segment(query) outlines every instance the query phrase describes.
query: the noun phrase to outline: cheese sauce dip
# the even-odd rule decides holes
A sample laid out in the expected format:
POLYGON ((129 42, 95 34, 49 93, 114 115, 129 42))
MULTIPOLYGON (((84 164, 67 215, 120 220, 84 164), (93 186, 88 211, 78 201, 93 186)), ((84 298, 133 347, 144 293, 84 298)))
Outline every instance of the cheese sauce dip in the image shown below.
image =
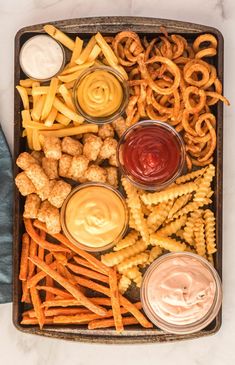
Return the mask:
POLYGON ((110 186, 105 184, 91 183, 83 184, 73 190, 63 205, 61 213, 62 227, 64 232, 69 239, 78 245, 82 245, 82 248, 91 251, 103 250, 114 245, 117 240, 120 239, 125 232, 128 218, 127 210, 124 199, 119 192, 110 186))
POLYGON ((63 68, 65 60, 64 50, 60 44, 54 39, 47 35, 36 35, 25 42, 21 49, 19 58, 21 67, 25 74, 29 77, 36 80, 43 81, 49 80, 52 77, 59 73, 62 68, 63 68))
POLYGON ((211 264, 196 254, 186 253, 180 253, 163 255, 152 264, 145 274, 141 290, 141 298, 145 312, 154 323, 159 327, 171 333, 191 333, 203 328, 211 322, 217 314, 221 304, 221 283, 218 274, 211 264))

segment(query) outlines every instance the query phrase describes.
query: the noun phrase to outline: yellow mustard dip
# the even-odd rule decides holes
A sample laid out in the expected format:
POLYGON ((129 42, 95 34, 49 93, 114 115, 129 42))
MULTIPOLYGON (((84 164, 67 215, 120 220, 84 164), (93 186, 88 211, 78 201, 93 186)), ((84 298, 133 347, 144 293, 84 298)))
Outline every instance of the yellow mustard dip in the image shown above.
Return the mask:
POLYGON ((73 238, 78 242, 86 246, 97 248, 105 246, 114 241, 123 232, 126 222, 126 214, 125 207, 120 197, 114 192, 106 187, 98 186, 89 186, 81 189, 74 193, 69 200, 66 206, 65 213, 65 224, 68 231, 73 238))
POLYGON ((123 99, 123 92, 122 87, 118 79, 114 75, 107 71, 103 70, 95 70, 83 78, 78 86, 77 91, 77 99, 80 106, 83 111, 88 115, 94 117, 106 117, 111 115, 117 111, 121 104, 123 99))

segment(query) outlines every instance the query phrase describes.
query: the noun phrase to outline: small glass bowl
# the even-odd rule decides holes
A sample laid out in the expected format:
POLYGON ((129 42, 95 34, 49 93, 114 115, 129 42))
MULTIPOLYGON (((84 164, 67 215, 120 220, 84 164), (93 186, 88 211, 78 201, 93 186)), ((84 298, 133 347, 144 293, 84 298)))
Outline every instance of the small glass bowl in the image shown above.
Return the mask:
POLYGON ((28 77, 36 81, 45 82, 49 81, 51 78, 57 76, 63 69, 65 65, 65 59, 66 59, 65 55, 65 51, 61 43, 57 41, 48 35, 44 34, 38 34, 30 38, 25 42, 21 48, 19 56, 19 60, 20 66, 22 70, 25 74, 28 77), (32 75, 28 73, 26 69, 24 67, 22 61, 22 56, 24 49, 28 42, 32 41, 32 38, 34 39, 38 37, 43 37, 41 36, 49 38, 50 40, 51 41, 55 42, 60 48, 62 52, 63 58, 61 66, 56 73, 47 78, 44 79, 36 78, 32 75))
POLYGON ((97 67, 92 67, 85 70, 81 74, 76 81, 73 88, 73 100, 78 113, 80 114, 89 122, 101 125, 104 124, 109 123, 121 116, 125 110, 128 102, 129 96, 129 89, 128 84, 120 72, 111 67, 105 66, 95 66, 97 67), (114 76, 119 82, 122 88, 123 94, 123 98, 121 104, 117 110, 112 114, 108 116, 104 117, 97 117, 91 116, 84 111, 81 107, 78 101, 77 96, 77 90, 79 85, 84 78, 88 75, 96 71, 104 71, 108 72, 114 76))
POLYGON ((207 260, 200 256, 196 254, 187 252, 182 252, 178 253, 173 253, 165 254, 160 257, 153 262, 145 273, 140 290, 141 301, 143 306, 144 311, 148 317, 156 326, 165 331, 170 333, 179 334, 190 334, 201 330, 210 324, 219 312, 222 302, 222 286, 221 281, 219 275, 215 269, 207 260), (180 257, 188 257, 196 260, 201 263, 211 276, 213 278, 215 286, 215 293, 213 302, 207 313, 203 317, 198 320, 188 324, 181 325, 169 322, 168 322, 157 315, 150 303, 148 296, 148 284, 152 274, 160 265, 168 260, 171 260, 180 257))
POLYGON ((121 171, 124 176, 128 178, 130 182, 137 186, 138 188, 151 191, 157 191, 167 187, 175 181, 177 177, 181 174, 185 165, 185 158, 186 154, 185 147, 183 140, 179 133, 171 126, 166 123, 155 120, 145 120, 137 123, 130 127, 124 132, 119 141, 117 149, 118 164, 121 171), (180 155, 180 162, 178 167, 176 171, 173 176, 167 180, 163 182, 158 182, 150 184, 146 184, 136 179, 131 174, 128 170, 124 164, 123 157, 123 146, 128 137, 138 129, 147 127, 148 126, 157 126, 164 129, 167 132, 176 137, 176 139, 179 145, 180 155))
POLYGON ((62 230, 68 239, 74 244, 80 248, 86 251, 93 252, 99 252, 107 250, 111 248, 123 237, 126 232, 128 226, 128 222, 129 218, 128 211, 126 204, 125 199, 119 191, 108 184, 91 182, 92 183, 85 183, 81 184, 73 189, 64 202, 60 212, 62 230), (121 231, 117 237, 110 243, 100 247, 94 247, 86 245, 76 240, 70 232, 67 227, 66 222, 66 208, 69 201, 72 196, 79 191, 91 187, 95 187, 101 187, 106 189, 114 193, 120 200, 123 206, 125 217, 124 216, 125 221, 121 231))

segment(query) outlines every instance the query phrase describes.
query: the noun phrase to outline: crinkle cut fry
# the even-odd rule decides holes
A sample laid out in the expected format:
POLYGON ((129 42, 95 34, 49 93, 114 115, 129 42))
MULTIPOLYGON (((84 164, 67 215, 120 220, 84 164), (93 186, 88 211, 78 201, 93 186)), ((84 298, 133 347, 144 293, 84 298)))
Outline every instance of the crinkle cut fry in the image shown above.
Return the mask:
POLYGON ((195 223, 194 229, 195 239, 195 247, 198 254, 199 255, 206 258, 206 247, 205 236, 204 227, 204 223, 202 218, 198 218, 195 223))
POLYGON ((171 200, 180 196, 185 195, 192 192, 197 190, 197 185, 193 182, 187 182, 189 183, 174 186, 166 190, 160 191, 161 192, 149 193, 143 194, 141 197, 145 204, 150 204, 148 205, 157 204, 166 201, 171 200))
POLYGON ((156 206, 154 206, 152 211, 149 215, 147 219, 147 223, 149 230, 150 233, 153 233, 155 231, 163 224, 167 217, 171 208, 172 208, 173 200, 169 200, 169 201, 161 203, 156 206))
POLYGON ((157 245, 163 248, 172 252, 180 252, 185 251, 186 247, 186 244, 175 240, 169 237, 163 236, 157 233, 154 233, 150 235, 150 241, 152 245, 157 245))
POLYGON ((132 245, 137 241, 139 234, 137 231, 133 230, 131 232, 126 235, 126 237, 121 240, 115 245, 114 250, 115 251, 119 251, 121 249, 128 247, 132 245))
POLYGON ((128 198, 127 201, 129 207, 135 222, 142 237, 146 244, 149 244, 149 236, 147 224, 142 211, 141 203, 139 195, 137 190, 127 179, 123 177, 122 180, 122 184, 126 192, 128 198))
POLYGON ((217 251, 216 247, 215 232, 215 217, 213 212, 209 209, 208 209, 204 212, 204 216, 205 230, 206 243, 208 256, 209 255, 211 255, 217 251))
POLYGON ((156 232, 159 234, 167 236, 171 236, 171 235, 176 233, 179 229, 184 226, 187 220, 187 216, 186 215, 182 215, 182 216, 175 220, 169 223, 159 230, 156 232))
POLYGON ((37 220, 34 223, 35 227, 45 231, 54 238, 58 241, 62 243, 66 246, 71 250, 76 253, 80 256, 84 258, 94 266, 101 270, 102 270, 103 273, 108 275, 109 269, 103 263, 87 252, 82 250, 73 244, 62 234, 49 234, 44 224, 37 220))
POLYGON ((171 209, 170 210, 169 215, 168 213, 168 218, 172 218, 175 213, 177 212, 184 206, 192 199, 192 194, 190 193, 179 197, 175 200, 171 209))
POLYGON ((148 254, 144 252, 139 254, 138 254, 129 258, 128 258, 117 265, 117 268, 118 272, 122 273, 130 268, 134 266, 139 265, 145 264, 148 260, 148 254))

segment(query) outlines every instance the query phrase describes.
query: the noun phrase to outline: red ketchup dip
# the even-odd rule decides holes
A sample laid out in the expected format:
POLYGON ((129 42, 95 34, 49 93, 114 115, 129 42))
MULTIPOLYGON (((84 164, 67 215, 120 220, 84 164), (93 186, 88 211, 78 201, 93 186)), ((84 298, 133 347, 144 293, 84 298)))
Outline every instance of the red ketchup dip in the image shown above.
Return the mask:
POLYGON ((159 188, 168 183, 171 183, 173 179, 177 177, 184 163, 184 152, 183 143, 177 132, 171 127, 164 123, 158 122, 140 122, 129 129, 125 134, 124 139, 120 145, 119 152, 119 162, 125 174, 135 183, 146 186, 146 188, 154 186, 159 186, 159 188))

